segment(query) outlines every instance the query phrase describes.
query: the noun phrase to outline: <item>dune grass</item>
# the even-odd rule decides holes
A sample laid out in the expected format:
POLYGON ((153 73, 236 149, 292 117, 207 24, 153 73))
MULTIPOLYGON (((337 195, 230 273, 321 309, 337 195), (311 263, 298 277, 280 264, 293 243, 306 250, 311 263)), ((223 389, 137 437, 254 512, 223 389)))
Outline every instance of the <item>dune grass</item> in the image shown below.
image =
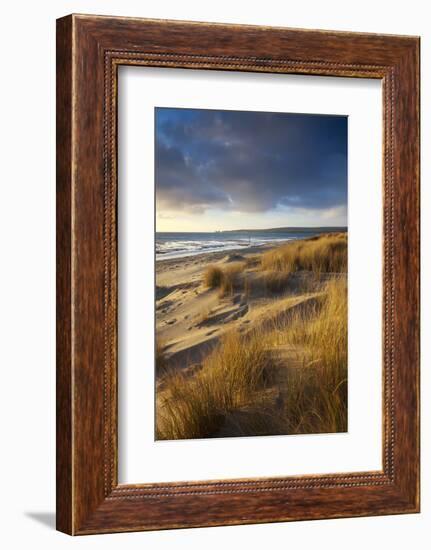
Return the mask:
POLYGON ((267 295, 276 295, 284 293, 290 289, 292 281, 291 274, 302 272, 312 273, 317 281, 322 274, 341 273, 347 273, 347 233, 335 233, 311 237, 307 239, 290 242, 286 244, 275 248, 246 260, 223 265, 209 265, 204 272, 203 279, 205 287, 213 289, 219 289, 219 297, 225 297, 233 294, 235 290, 243 291, 247 296, 251 286, 261 285, 267 295), (260 271, 260 277, 252 279, 247 276, 250 269, 260 271))
POLYGON ((217 265, 211 265, 206 268, 203 279, 204 285, 209 288, 218 288, 220 297, 233 294, 234 288, 239 282, 239 277, 244 271, 246 266, 245 262, 234 262, 221 267, 217 265))
POLYGON ((161 339, 156 338, 155 353, 155 362, 156 372, 158 375, 162 374, 166 372, 168 367, 165 352, 164 350, 165 344, 161 339))
POLYGON ((222 297, 226 295, 232 295, 236 286, 239 284, 239 280, 240 276, 244 271, 245 267, 245 263, 241 262, 236 262, 228 265, 223 269, 223 273, 222 282, 220 287, 220 291, 219 295, 222 297))
POLYGON ((209 437, 215 434, 222 425, 227 412, 254 402, 257 391, 264 386, 264 373, 268 360, 264 349, 258 340, 254 339, 244 346, 238 333, 233 331, 224 336, 219 346, 205 359, 201 370, 191 380, 184 373, 172 372, 165 381, 168 395, 158 406, 157 423, 156 427, 157 439, 183 439, 209 437))
POLYGON ((217 288, 221 285, 223 277, 223 270, 219 267, 214 265, 210 265, 205 269, 203 281, 205 286, 209 288, 217 288))
POLYGON ((303 270, 312 271, 317 274, 320 273, 332 273, 347 272, 347 233, 338 233, 336 234, 329 234, 291 242, 262 254, 261 265, 262 270, 288 273, 303 270))
POLYGON ((274 348, 285 345, 297 349, 302 361, 303 367, 287 371, 288 378, 287 382, 288 390, 284 396, 284 405, 285 417, 289 424, 289 433, 343 432, 347 430, 347 284, 345 276, 341 276, 325 283, 322 307, 318 313, 310 316, 299 313, 291 320, 287 329, 283 325, 275 326, 266 333, 267 345, 274 348))
POLYGON ((291 279, 290 272, 276 271, 269 271, 264 273, 263 279, 263 283, 265 288, 267 292, 274 294, 278 294, 283 292, 289 287, 289 283, 291 279))
POLYGON ((321 297, 321 307, 301 311, 284 322, 279 316, 271 322, 260 326, 245 336, 233 331, 224 336, 218 346, 203 360, 201 369, 192 377, 180 372, 169 372, 164 379, 166 390, 157 402, 157 439, 181 439, 213 437, 222 432, 228 419, 235 417, 235 435, 252 435, 338 432, 347 430, 347 287, 345 275, 339 275, 324 285, 321 297), (272 351, 287 348, 294 351, 302 366, 293 368, 279 360, 272 351), (279 387, 275 387, 280 393, 276 403, 268 399, 276 384, 278 375, 279 387))

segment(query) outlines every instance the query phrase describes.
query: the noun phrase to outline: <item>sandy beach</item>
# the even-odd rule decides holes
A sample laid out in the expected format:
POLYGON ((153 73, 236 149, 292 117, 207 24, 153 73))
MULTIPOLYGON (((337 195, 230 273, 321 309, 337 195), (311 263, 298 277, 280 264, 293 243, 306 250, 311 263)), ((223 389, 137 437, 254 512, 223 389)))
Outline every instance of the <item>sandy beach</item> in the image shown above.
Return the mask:
POLYGON ((156 262, 156 388, 160 438, 217 437, 255 434, 306 433, 345 430, 346 415, 343 406, 334 406, 341 415, 331 426, 320 421, 323 415, 304 402, 304 394, 319 395, 327 382, 344 389, 347 363, 346 332, 346 264, 347 238, 345 234, 317 236, 284 244, 274 243, 226 252, 214 252, 156 262), (297 403, 285 405, 293 395, 292 386, 298 393, 297 403), (206 414, 209 426, 195 428, 192 422, 204 423, 206 414), (251 371, 256 378, 251 385, 247 382, 251 371), (210 415, 204 409, 208 403, 214 408, 210 415), (175 426, 166 430, 160 426, 174 422, 175 426), (314 415, 320 419, 317 423, 310 417, 314 415), (237 371, 235 380, 228 380, 237 371), (226 399, 233 402, 226 406, 226 399), (220 392, 228 395, 220 398, 220 392))
POLYGON ((293 297, 267 296, 259 283, 259 272, 255 269, 261 253, 277 246, 270 244, 265 246, 253 247, 246 250, 240 249, 227 252, 206 253, 190 257, 160 261, 156 262, 156 327, 158 340, 163 347, 165 359, 168 365, 177 369, 192 369, 215 345, 223 334, 233 329, 243 333, 279 309, 283 309, 310 301, 314 295, 298 296, 292 291, 293 297), (210 265, 225 267, 246 262, 245 276, 249 279, 249 286, 254 289, 246 293, 239 290, 221 298, 218 289, 207 288, 204 283, 204 271, 210 265))

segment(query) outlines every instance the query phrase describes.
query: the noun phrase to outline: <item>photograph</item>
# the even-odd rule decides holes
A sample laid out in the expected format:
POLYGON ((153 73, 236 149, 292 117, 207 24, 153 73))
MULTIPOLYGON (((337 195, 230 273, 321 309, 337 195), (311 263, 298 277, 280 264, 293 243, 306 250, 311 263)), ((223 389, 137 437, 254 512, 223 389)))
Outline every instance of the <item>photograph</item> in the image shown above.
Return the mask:
POLYGON ((347 282, 348 258, 347 208, 348 116, 332 115, 156 107, 155 112, 155 285, 155 440, 174 440, 347 432, 348 428, 348 377, 347 282))
POLYGON ((4 550, 129 550, 258 550, 288 546, 302 550, 426 549, 430 547, 431 501, 431 342, 431 189, 431 107, 431 29, 428 3, 416 0, 283 2, 84 0, 48 2, 6 2, 2 5, 3 83, 0 89, 2 144, 1 276, 1 472, 1 539, 4 550))

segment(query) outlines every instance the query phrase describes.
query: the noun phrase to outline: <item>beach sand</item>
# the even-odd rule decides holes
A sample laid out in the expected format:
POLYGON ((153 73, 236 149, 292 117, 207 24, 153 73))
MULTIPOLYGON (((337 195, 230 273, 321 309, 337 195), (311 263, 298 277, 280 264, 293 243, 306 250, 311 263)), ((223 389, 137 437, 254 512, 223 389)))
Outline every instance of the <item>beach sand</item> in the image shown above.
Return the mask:
POLYGON ((189 369, 196 365, 218 342, 223 334, 233 329, 243 333, 265 321, 269 314, 274 315, 279 310, 283 312, 290 308, 304 307, 314 301, 315 293, 298 294, 299 284, 299 277, 291 276, 290 291, 287 296, 264 293, 263 284, 258 284, 261 273, 256 267, 260 255, 277 245, 269 245, 221 252, 205 253, 195 256, 160 261, 156 262, 156 329, 157 339, 164 352, 164 358, 168 366, 177 369, 189 369), (233 292, 221 298, 218 289, 207 288, 203 282, 205 269, 210 265, 225 267, 238 262, 246 263, 244 274, 250 282, 248 292, 233 292))
POLYGON ((347 374, 347 297, 346 293, 347 234, 320 236, 284 244, 277 243, 226 252, 215 252, 156 262, 156 410, 158 438, 167 439, 345 431, 347 418, 346 378, 347 374), (256 364, 259 390, 246 386, 256 364), (294 264, 280 263, 280 255, 286 261, 293 257, 294 264), (219 280, 208 278, 208 272, 218 273, 219 280), (310 342, 311 326, 314 336, 310 342))

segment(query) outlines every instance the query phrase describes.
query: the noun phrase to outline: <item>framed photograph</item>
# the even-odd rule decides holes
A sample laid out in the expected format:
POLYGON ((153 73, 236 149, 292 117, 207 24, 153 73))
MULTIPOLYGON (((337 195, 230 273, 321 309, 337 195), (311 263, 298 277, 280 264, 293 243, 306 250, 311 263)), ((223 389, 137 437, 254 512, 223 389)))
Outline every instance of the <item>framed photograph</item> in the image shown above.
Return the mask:
POLYGON ((419 37, 74 15, 57 20, 57 529, 72 535, 112 532, 408 513, 419 512, 419 37))

